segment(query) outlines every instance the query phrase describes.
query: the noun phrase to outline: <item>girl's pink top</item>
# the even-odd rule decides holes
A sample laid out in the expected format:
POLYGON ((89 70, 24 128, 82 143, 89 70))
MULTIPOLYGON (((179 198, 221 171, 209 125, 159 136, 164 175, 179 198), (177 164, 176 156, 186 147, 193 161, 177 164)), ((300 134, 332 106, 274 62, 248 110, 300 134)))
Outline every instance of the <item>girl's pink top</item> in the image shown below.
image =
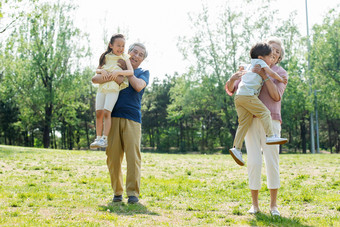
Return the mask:
MULTIPOLYGON (((264 84, 259 95, 259 98, 268 109, 270 110, 272 119, 275 120, 279 120, 282 124, 281 111, 281 99, 286 87, 286 84, 280 82, 274 79, 270 78, 274 83, 277 87, 279 95, 280 95, 280 101, 275 101, 270 97, 268 89, 265 82, 264 84)), ((282 76, 286 76, 288 79, 288 75, 287 73, 282 67, 275 65, 271 67, 272 70, 282 77, 282 76)), ((226 92, 231 96, 233 95, 238 88, 238 84, 240 83, 240 80, 236 80, 234 84, 234 89, 233 91, 229 91, 227 87, 227 85, 225 85, 226 92)))

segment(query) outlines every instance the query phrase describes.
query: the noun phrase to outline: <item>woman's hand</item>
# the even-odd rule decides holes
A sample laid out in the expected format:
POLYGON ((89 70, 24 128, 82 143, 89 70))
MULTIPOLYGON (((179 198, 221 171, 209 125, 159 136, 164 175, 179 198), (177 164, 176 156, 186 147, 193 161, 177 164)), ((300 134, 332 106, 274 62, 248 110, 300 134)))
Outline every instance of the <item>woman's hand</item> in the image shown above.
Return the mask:
POLYGON ((256 73, 261 76, 263 80, 267 79, 268 77, 264 70, 263 70, 259 64, 258 64, 254 66, 252 70, 252 72, 256 73))
POLYGON ((239 71, 233 74, 230 78, 230 80, 235 81, 241 79, 242 76, 248 72, 246 70, 242 70, 240 71, 239 71))
POLYGON ((239 71, 233 74, 226 83, 225 87, 228 94, 231 95, 232 95, 232 93, 234 89, 234 87, 235 81, 240 80, 243 75, 247 73, 247 71, 246 70, 242 70, 240 71, 239 71))

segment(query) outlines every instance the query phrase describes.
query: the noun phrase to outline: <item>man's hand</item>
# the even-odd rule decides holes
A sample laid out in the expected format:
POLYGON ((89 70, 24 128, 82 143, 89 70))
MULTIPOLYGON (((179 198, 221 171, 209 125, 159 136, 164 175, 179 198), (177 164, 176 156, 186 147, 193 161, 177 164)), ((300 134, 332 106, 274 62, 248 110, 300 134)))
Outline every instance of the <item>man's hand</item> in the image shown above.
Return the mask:
POLYGON ((108 81, 109 79, 109 74, 106 70, 102 70, 101 73, 102 76, 105 81, 108 81))
POLYGON ((109 73, 109 79, 110 81, 115 80, 116 80, 117 76, 119 75, 117 71, 112 71, 114 72, 109 73))
POLYGON ((125 61, 123 59, 119 59, 118 62, 119 67, 123 70, 127 70, 127 66, 125 61))

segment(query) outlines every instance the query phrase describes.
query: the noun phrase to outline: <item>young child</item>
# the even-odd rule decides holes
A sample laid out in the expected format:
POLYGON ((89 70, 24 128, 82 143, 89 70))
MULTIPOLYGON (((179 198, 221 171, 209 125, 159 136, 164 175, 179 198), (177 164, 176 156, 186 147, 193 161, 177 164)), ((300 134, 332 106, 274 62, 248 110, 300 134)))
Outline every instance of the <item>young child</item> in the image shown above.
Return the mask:
MULTIPOLYGON (((129 86, 127 78, 125 76, 123 84, 119 85, 114 81, 110 81, 99 85, 99 86, 96 98, 96 132, 97 136, 94 142, 90 146, 91 149, 98 148, 103 148, 107 147, 107 137, 109 133, 111 125, 111 113, 114 106, 118 98, 119 91, 129 86), (103 128, 103 117, 104 119, 104 131, 103 128)), ((101 74, 103 69, 108 72, 119 71, 119 75, 128 76, 134 74, 133 69, 130 60, 129 61, 130 56, 124 53, 125 43, 125 37, 121 34, 117 34, 112 36, 109 43, 106 51, 101 56, 99 61, 99 65, 96 71, 97 74, 101 74), (126 63, 127 70, 123 70, 119 67, 118 60, 123 59, 126 63)))
MULTIPOLYGON (((266 134, 266 144, 271 145, 287 143, 287 138, 280 138, 273 134, 271 114, 267 107, 259 100, 258 96, 264 82, 270 78, 263 80, 261 76, 250 71, 243 75, 234 99, 239 123, 234 140, 233 147, 229 151, 233 158, 239 165, 243 166, 244 162, 241 155, 241 150, 244 139, 249 127, 251 124, 254 116, 258 117, 261 121, 266 134)), ((276 73, 270 69, 268 65, 271 65, 273 59, 271 46, 265 43, 257 43, 250 50, 251 62, 250 70, 256 65, 260 65, 268 75, 277 80, 284 83, 287 83, 287 79, 281 77, 276 73)))

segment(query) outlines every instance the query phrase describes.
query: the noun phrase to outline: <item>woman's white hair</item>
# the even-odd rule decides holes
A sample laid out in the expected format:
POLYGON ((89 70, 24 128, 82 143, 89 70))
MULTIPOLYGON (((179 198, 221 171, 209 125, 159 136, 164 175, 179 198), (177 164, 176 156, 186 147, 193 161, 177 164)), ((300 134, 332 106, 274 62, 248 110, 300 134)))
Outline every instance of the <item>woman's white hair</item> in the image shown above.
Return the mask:
POLYGON ((281 40, 282 39, 277 38, 279 37, 272 36, 268 38, 264 41, 267 42, 269 44, 273 43, 278 44, 281 48, 281 54, 278 60, 278 62, 276 62, 276 64, 281 62, 283 60, 285 53, 284 45, 283 44, 281 40))

